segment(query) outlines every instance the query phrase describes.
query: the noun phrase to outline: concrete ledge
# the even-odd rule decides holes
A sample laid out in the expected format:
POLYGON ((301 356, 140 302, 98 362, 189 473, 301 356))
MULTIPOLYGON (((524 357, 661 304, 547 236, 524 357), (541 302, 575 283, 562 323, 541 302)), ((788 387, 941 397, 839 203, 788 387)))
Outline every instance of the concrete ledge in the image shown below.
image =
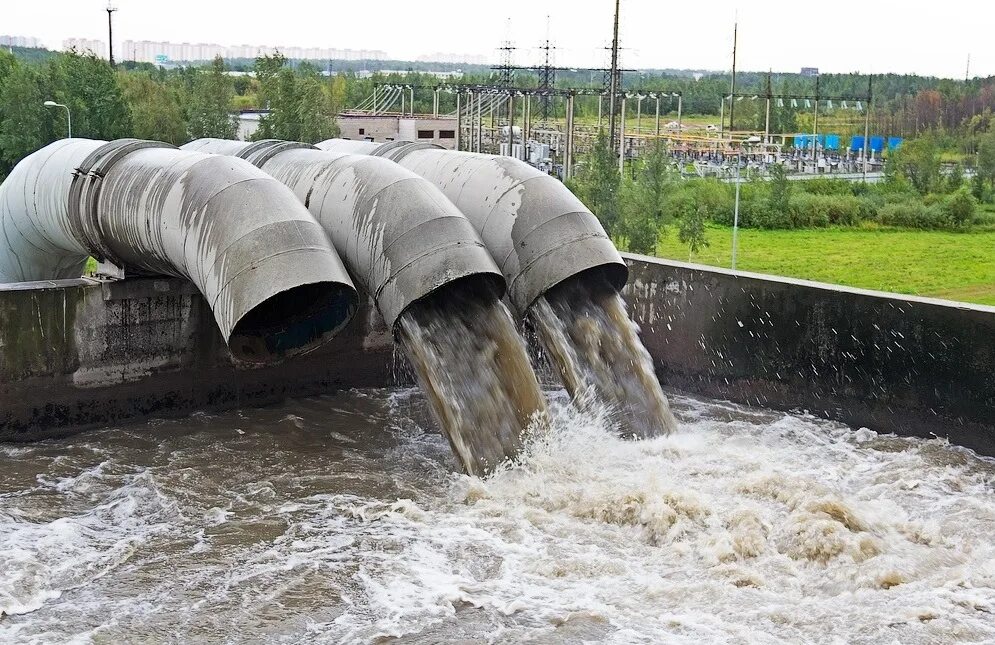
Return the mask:
POLYGON ((663 382, 680 390, 774 409, 800 410, 853 425, 905 435, 940 436, 987 454, 995 454, 995 307, 991 307, 872 291, 655 259, 645 256, 625 255, 631 271, 626 297, 663 382))
POLYGON ((287 397, 314 394, 341 388, 388 385, 393 352, 391 337, 372 308, 364 306, 347 328, 332 343, 315 352, 275 367, 253 368, 236 365, 226 349, 208 306, 192 286, 179 279, 157 277, 107 282, 86 279, 7 285, 0 289, 0 441, 32 440, 72 432, 83 428, 148 417, 183 415, 195 410, 261 405, 287 397))

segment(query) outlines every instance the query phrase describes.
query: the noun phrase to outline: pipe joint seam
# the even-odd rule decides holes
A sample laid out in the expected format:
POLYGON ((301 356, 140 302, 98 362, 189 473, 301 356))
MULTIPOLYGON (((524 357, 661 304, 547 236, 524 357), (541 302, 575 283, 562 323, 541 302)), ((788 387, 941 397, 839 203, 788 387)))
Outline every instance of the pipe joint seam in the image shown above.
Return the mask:
POLYGON ((98 209, 100 194, 104 178, 114 165, 129 154, 139 150, 151 148, 177 148, 168 143, 135 139, 122 139, 109 142, 95 150, 74 170, 69 192, 68 211, 70 224, 93 256, 100 261, 110 261, 120 266, 124 264, 123 260, 116 255, 105 241, 107 237, 101 225, 98 209))

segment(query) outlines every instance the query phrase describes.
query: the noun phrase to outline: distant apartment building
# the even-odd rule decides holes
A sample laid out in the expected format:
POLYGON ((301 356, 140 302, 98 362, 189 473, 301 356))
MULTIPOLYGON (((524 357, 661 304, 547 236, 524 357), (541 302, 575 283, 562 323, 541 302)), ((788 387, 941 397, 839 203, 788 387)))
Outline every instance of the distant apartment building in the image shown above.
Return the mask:
POLYGON ((5 47, 41 48, 44 46, 38 38, 32 37, 5 35, 0 35, 0 46, 5 47))
POLYGON ((144 41, 125 40, 123 44, 123 55, 125 60, 153 63, 201 61, 211 60, 217 56, 225 58, 252 58, 279 53, 290 59, 323 61, 328 60, 387 60, 387 53, 379 50, 361 50, 250 45, 246 44, 229 46, 206 43, 176 43, 160 41, 144 41))
POLYGON ((489 63, 488 57, 477 55, 469 54, 437 52, 421 55, 416 59, 420 62, 432 62, 448 64, 462 64, 485 65, 489 63))
POLYGON ((107 58, 107 51, 105 42, 101 40, 80 38, 70 38, 63 41, 62 46, 62 50, 67 51, 74 50, 80 53, 91 53, 101 58, 107 58))

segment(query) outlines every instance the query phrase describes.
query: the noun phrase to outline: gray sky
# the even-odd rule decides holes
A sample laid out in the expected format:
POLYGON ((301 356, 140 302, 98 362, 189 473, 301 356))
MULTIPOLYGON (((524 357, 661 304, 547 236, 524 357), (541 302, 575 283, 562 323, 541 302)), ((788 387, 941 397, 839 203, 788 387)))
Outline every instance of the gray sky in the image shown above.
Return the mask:
MULTIPOLYGON (((990 33, 995 22, 995 4, 988 0, 948 0, 942 3, 839 0, 821 3, 781 0, 759 1, 662 2, 658 0, 622 0, 621 39, 624 47, 623 64, 628 67, 728 69, 731 65, 732 28, 737 9, 739 21, 739 69, 796 71, 803 66, 819 67, 823 72, 900 72, 963 78, 969 53, 971 76, 995 75, 995 50, 990 33)), ((313 46, 384 50, 393 57, 408 59, 434 52, 469 53, 497 61, 499 43, 509 37, 520 48, 514 56, 517 64, 534 64, 540 61, 537 45, 545 38, 548 13, 551 39, 557 46, 556 63, 567 66, 603 66, 608 58, 603 49, 610 42, 613 0, 509 0, 481 3, 464 0, 309 0, 115 0, 119 10, 115 17, 115 40, 164 40, 232 44, 313 46)), ((49 47, 59 47, 66 37, 106 38, 106 0, 0 0, 0 33, 40 37, 49 47)))

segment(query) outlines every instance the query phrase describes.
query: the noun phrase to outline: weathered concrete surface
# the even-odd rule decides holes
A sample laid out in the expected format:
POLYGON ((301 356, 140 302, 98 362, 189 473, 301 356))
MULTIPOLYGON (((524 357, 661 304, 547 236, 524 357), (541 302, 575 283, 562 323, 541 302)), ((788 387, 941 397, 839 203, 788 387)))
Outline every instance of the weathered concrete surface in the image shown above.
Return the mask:
POLYGON ((85 279, 0 285, 0 441, 31 440, 130 419, 187 414, 192 411, 266 404, 288 396, 309 395, 346 387, 379 386, 389 384, 392 362, 392 343, 385 326, 370 306, 363 306, 350 324, 329 344, 316 351, 273 367, 235 366, 205 301, 190 282, 172 278, 147 278, 108 283, 85 279))
POLYGON ((995 454, 995 308, 854 289, 627 255, 631 273, 625 296, 663 383, 679 390, 777 409, 794 409, 883 432, 923 436, 937 435, 989 455, 995 454))
MULTIPOLYGON (((882 432, 928 436, 933 433, 987 454, 995 454, 995 308, 871 292, 626 255, 631 271, 626 295, 663 383, 679 390, 766 407, 801 410, 882 432)), ((133 418, 187 414, 194 410, 257 405, 352 386, 386 386, 392 382, 393 352, 388 332, 370 304, 363 305, 353 322, 327 347, 272 368, 235 368, 210 313, 192 285, 177 279, 151 278, 102 283, 87 279, 0 286, 0 441, 33 439, 133 418)))

